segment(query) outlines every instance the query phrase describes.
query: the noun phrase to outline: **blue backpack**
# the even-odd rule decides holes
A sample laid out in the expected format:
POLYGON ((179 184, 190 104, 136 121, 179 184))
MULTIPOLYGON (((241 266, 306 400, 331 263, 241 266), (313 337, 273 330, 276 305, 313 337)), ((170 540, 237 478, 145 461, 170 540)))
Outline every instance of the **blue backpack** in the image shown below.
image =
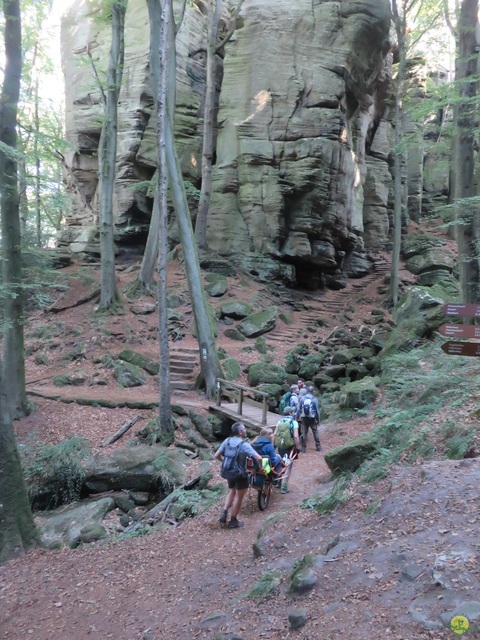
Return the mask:
POLYGON ((241 451, 242 441, 236 444, 231 444, 231 437, 226 441, 226 445, 223 451, 223 457, 221 471, 221 477, 225 479, 230 480, 240 477, 243 477, 247 475, 246 466, 246 454, 241 451))

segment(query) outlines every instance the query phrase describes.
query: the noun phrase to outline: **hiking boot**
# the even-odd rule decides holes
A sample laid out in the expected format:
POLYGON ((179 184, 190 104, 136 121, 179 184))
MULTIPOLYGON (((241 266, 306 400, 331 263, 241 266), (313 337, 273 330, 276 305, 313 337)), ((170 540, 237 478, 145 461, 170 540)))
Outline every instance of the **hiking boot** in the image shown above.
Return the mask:
POLYGON ((219 518, 219 522, 223 524, 225 524, 227 521, 227 509, 223 509, 219 518))
POLYGON ((229 528, 240 528, 244 526, 244 523, 237 520, 238 519, 234 516, 232 516, 227 526, 229 528))
POLYGON ((316 449, 316 451, 321 451, 322 450, 321 446, 317 446, 316 449))
POLYGON ((280 493, 283 494, 285 494, 289 493, 288 485, 286 484, 282 484, 280 493))

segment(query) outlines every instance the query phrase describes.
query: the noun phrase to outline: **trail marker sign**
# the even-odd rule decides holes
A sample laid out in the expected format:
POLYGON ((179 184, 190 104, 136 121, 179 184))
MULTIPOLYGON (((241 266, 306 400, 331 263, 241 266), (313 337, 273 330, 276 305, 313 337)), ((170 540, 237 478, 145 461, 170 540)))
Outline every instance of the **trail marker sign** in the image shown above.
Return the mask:
POLYGON ((480 317, 480 305, 476 304, 452 303, 447 303, 441 307, 441 312, 448 316, 456 316, 464 318, 473 318, 480 317))
POLYGON ((444 324, 439 327, 438 331, 443 335, 447 337, 468 338, 480 338, 480 326, 471 325, 451 324, 444 324))
POLYGON ((447 354, 452 355, 471 356, 480 357, 480 343, 457 342, 453 341, 448 341, 441 345, 441 349, 447 354))

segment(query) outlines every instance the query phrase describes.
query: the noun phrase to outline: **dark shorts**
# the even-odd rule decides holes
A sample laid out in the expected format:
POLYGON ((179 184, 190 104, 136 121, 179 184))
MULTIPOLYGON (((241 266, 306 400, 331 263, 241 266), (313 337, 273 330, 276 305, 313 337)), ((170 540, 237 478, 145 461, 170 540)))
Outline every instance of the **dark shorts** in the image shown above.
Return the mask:
POLYGON ((291 447, 287 448, 278 448, 278 452, 281 457, 283 458, 286 453, 287 457, 291 456, 290 455, 290 453, 294 448, 294 447, 291 447))
POLYGON ((236 478, 228 480, 228 488, 230 489, 243 490, 248 488, 249 484, 248 475, 244 475, 246 476, 240 476, 236 478))

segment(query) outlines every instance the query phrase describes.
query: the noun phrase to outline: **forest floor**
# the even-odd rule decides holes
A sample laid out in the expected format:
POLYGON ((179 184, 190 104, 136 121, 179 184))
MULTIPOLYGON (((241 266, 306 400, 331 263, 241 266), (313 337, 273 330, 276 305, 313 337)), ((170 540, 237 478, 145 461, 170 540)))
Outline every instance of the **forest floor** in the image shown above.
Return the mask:
MULTIPOLYGON (((313 442, 294 464, 289 494, 281 495, 276 488, 266 512, 258 511, 254 490, 246 499, 240 517, 245 527, 229 531, 217 521, 223 501, 201 514, 167 530, 97 546, 49 551, 37 549, 0 567, 0 640, 81 640, 85 638, 133 640, 245 639, 298 640, 390 638, 398 640, 425 638, 440 640, 458 635, 449 625, 453 616, 462 614, 469 623, 468 637, 480 637, 474 621, 480 617, 479 505, 480 462, 476 459, 456 461, 435 461, 416 466, 395 468, 387 478, 365 486, 354 480, 339 507, 324 516, 302 506, 302 501, 325 492, 332 479, 321 452, 314 451, 313 442), (289 592, 291 574, 301 561, 311 565, 318 579, 315 587, 300 597, 289 592), (300 607, 306 609, 307 623, 300 631, 291 630, 287 613, 300 607), (268 595, 258 599, 249 593, 261 581, 270 579, 277 587, 268 595), (265 555, 255 558, 251 546, 261 540, 265 555)), ((64 403, 41 396, 83 396, 117 399, 156 399, 159 393, 152 381, 142 388, 120 390, 101 357, 128 347, 156 357, 155 314, 136 314, 132 307, 153 302, 148 300, 127 302, 121 316, 97 316, 92 301, 70 308, 96 288, 99 270, 71 267, 63 272, 73 285, 49 311, 32 314, 27 327, 27 380, 37 392, 35 412, 14 424, 21 445, 32 439, 53 443, 75 435, 83 435, 98 452, 101 442, 135 414, 141 413, 140 429, 156 412, 123 408, 111 409, 64 403), (80 366, 90 382, 88 387, 58 389, 52 382, 54 375, 77 370, 80 366), (81 344, 83 355, 75 358, 67 356, 81 344), (101 377, 107 384, 94 384, 101 377)), ((382 306, 383 276, 365 278, 365 287, 347 288, 345 301, 355 307, 354 319, 341 321, 338 312, 327 310, 324 293, 276 292, 251 280, 229 280, 228 296, 264 307, 266 297, 293 315, 292 337, 305 312, 317 308, 328 321, 327 327, 317 327, 318 336, 327 335, 334 326, 357 326, 369 318, 371 310, 382 306)), ((323 450, 329 450, 376 426, 374 411, 347 421, 323 422, 320 434, 323 450)), ((259 359, 257 352, 225 338, 223 326, 217 344, 244 366, 259 359)), ((180 263, 170 264, 169 283, 179 294, 187 288, 180 263)), ((181 307, 184 336, 176 342, 195 348, 190 331, 191 316, 188 305, 181 307)), ((207 408, 204 398, 195 391, 185 391, 172 401, 207 408)), ((286 352, 296 343, 286 340, 271 347, 275 360, 283 363, 286 352)), ((122 291, 135 276, 136 267, 118 270, 122 291)), ((411 274, 403 273, 404 285, 413 283, 411 274)), ((214 481, 222 482, 216 466, 214 481)))

